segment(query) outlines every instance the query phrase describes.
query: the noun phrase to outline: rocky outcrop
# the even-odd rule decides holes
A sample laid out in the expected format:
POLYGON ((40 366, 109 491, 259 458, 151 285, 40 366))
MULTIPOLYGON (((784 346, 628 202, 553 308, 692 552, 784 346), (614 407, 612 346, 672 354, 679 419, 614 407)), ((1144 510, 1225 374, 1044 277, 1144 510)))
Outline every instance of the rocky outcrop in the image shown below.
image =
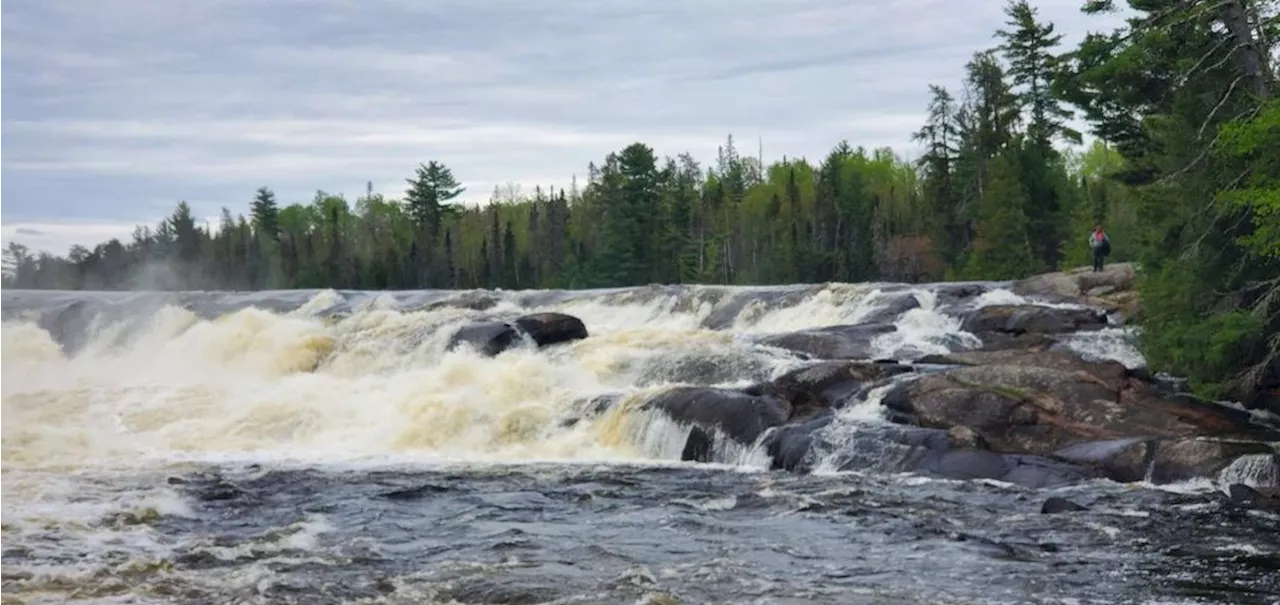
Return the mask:
POLYGON ((1006 364, 964 367, 925 376, 893 390, 883 402, 903 419, 919 425, 947 429, 961 425, 975 431, 994 451, 1046 454, 1076 442, 1138 436, 1150 438, 1207 435, 1243 435, 1257 432, 1247 414, 1227 407, 1162 393, 1142 381, 1129 377, 1113 364, 1097 364, 1091 372, 1078 369, 1042 367, 1054 363, 1049 361, 1040 365, 1018 365, 1006 364))
POLYGON ((1030 277, 1014 282, 1011 288, 1014 293, 1053 302, 1074 302, 1096 307, 1113 312, 1119 312, 1128 318, 1135 318, 1139 312, 1139 299, 1135 288, 1136 272, 1133 263, 1116 263, 1105 265, 1102 271, 1094 272, 1087 267, 1061 272, 1048 273, 1030 277))
POLYGON ((980 308, 967 314, 962 323, 962 329, 975 334, 992 333, 1000 333, 1016 335, 1027 334, 1060 334, 1091 330, 1097 330, 1107 326, 1106 313, 1087 308, 1063 308, 1038 305, 993 305, 980 308))
POLYGON ((1134 438, 1078 443, 1053 452, 1052 458, 1095 468, 1110 479, 1123 482, 1149 481, 1158 485, 1205 477, 1214 478, 1224 469, 1243 456, 1274 455, 1274 446, 1264 442, 1205 437, 1148 438, 1134 438))
POLYGON ((767 434, 763 444, 773 460, 773 469, 807 472, 815 462, 813 453, 824 450, 828 455, 827 463, 842 471, 910 472, 931 477, 962 480, 991 479, 1031 487, 1047 487, 1069 484, 1097 476, 1091 468, 1041 456, 997 453, 974 446, 943 430, 904 426, 883 425, 865 428, 856 441, 836 445, 824 443, 820 432, 833 421, 834 415, 825 413, 802 423, 782 426, 767 434))

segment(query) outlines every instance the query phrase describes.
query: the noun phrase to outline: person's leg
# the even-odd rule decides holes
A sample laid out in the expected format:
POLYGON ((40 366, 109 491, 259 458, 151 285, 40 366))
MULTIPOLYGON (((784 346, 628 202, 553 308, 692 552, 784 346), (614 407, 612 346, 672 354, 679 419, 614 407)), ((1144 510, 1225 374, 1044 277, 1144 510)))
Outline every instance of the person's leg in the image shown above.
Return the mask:
POLYGON ((1092 250, 1093 260, 1093 271, 1096 272, 1101 271, 1103 264, 1103 259, 1100 248, 1095 248, 1092 250))

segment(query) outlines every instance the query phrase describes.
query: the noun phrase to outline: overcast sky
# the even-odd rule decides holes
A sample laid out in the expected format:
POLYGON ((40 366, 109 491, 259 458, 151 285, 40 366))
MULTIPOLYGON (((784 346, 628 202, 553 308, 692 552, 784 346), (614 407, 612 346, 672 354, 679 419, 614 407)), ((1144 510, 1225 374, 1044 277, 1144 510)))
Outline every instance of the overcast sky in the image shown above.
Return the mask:
MULTIPOLYGON (((745 153, 755 154, 761 138, 766 162, 784 155, 818 159, 842 138, 869 148, 886 145, 915 155, 909 136, 922 123, 929 82, 957 89, 963 66, 975 50, 995 45, 992 34, 1005 21, 1000 0, 587 0, 233 0, 162 2, 157 0, 32 0, 3 2, 3 238, 61 254, 73 243, 91 245, 161 219, 183 198, 200 216, 215 217, 223 205, 243 213, 257 186, 271 186, 282 203, 310 200, 317 188, 356 197, 371 180, 375 190, 398 198, 418 162, 444 161, 468 189, 465 198, 483 200, 501 183, 563 185, 611 151, 640 140, 667 156, 689 151, 706 164, 731 132, 745 153)), ((1117 19, 1080 15, 1081 0, 1042 0, 1035 3, 1071 44, 1088 31, 1109 30, 1117 19)))

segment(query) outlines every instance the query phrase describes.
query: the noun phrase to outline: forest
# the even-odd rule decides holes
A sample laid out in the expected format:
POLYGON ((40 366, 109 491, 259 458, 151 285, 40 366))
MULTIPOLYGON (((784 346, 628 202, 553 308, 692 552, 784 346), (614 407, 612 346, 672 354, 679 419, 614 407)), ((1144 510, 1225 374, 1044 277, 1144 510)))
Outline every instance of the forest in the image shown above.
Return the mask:
MULTIPOLYGON (((400 200, 369 193, 352 200, 318 190, 310 202, 282 205, 267 185, 251 193, 247 216, 223 209, 220 225, 201 225, 185 202, 155 226, 138 226, 130 242, 112 240, 58 257, 10 243, 4 253, 4 287, 41 289, 259 289, 578 288, 669 283, 732 284, 1007 279, 1089 264, 1087 236, 1094 224, 1104 225, 1114 244, 1107 262, 1136 261, 1141 269, 1142 349, 1152 367, 1187 377, 1202 395, 1240 398, 1280 383, 1280 104, 1276 99, 1277 0, 1128 0, 1126 25, 1114 31, 1090 34, 1072 49, 1026 0, 1009 1, 1004 25, 966 64, 960 91, 930 85, 926 119, 912 136, 924 152, 912 162, 886 148, 870 150, 841 141, 822 159, 787 158, 765 165, 727 139, 707 165, 687 154, 666 156, 638 141, 588 165, 585 181, 566 188, 497 188, 486 206, 456 204, 464 189, 443 158, 424 161, 408 179, 400 200), (1088 126, 1089 140, 1070 126, 1077 118, 1088 126)), ((1087 0, 1083 12, 1117 11, 1112 0, 1087 0)))

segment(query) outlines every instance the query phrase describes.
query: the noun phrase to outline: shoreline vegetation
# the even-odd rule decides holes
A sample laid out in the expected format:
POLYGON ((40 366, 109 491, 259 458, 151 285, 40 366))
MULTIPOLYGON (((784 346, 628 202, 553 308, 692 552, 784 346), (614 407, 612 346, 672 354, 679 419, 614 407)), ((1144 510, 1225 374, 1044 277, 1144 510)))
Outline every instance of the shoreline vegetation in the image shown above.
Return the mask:
MULTIPOLYGON (((677 283, 754 285, 820 282, 1010 280, 1088 265, 1087 235, 1096 223, 1105 226, 1113 245, 1108 263, 1133 261, 1143 267, 1137 283, 1142 300, 1141 349, 1152 369, 1186 377, 1198 395, 1247 401, 1280 396, 1280 103, 1274 97, 1280 22, 1276 0, 1131 2, 1127 24, 1116 31, 1089 34, 1076 48, 1062 48, 1059 34, 1024 0, 1007 4, 1005 26, 966 65, 962 91, 931 86, 927 120, 913 136, 925 149, 918 161, 906 162, 888 149, 867 150, 841 141, 820 161, 786 158, 768 165, 739 153, 731 136, 708 166, 686 154, 664 158, 639 141, 590 164, 585 180, 566 189, 495 190, 489 206, 467 208, 452 202, 464 189, 445 163, 433 159, 419 166, 399 200, 370 193, 351 200, 319 190, 311 202, 280 205, 269 186, 257 189, 246 217, 224 208, 220 225, 200 226, 185 201, 159 225, 138 227, 131 240, 73 247, 65 257, 34 253, 14 242, 4 250, 4 287, 31 289, 559 289, 677 283), (1080 151, 1082 136, 1067 125, 1074 115, 1084 118, 1096 140, 1080 151)), ((1111 0, 1089 0, 1085 12, 1116 10, 1111 0)))

